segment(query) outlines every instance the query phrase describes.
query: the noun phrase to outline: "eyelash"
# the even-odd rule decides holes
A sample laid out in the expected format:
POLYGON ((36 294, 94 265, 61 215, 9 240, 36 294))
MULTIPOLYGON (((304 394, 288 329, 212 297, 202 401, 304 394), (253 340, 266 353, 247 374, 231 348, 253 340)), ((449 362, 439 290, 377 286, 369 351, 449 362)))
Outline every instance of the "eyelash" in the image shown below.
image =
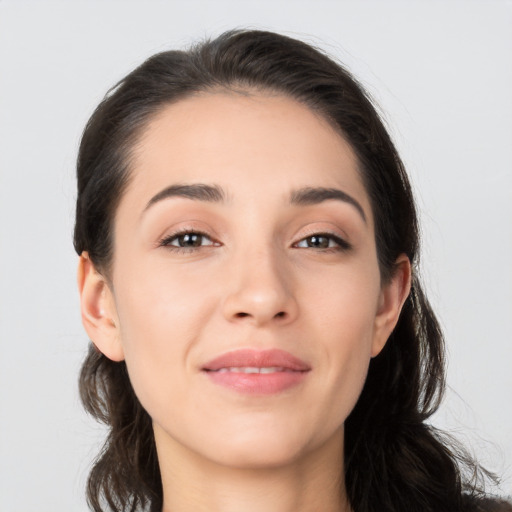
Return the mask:
MULTIPOLYGON (((182 229, 163 238, 159 241, 158 246, 167 248, 177 253, 189 253, 197 251, 202 247, 207 247, 220 246, 221 244, 212 239, 209 235, 201 231, 192 229, 182 229), (186 247, 174 245, 171 243, 187 235, 197 236, 202 238, 202 242, 206 238, 210 243, 202 245, 186 247)), ((347 252, 352 249, 352 245, 342 238, 331 233, 320 232, 318 233, 313 233, 301 239, 292 246, 295 248, 301 248, 316 249, 312 246, 300 247, 298 245, 314 238, 324 238, 328 239, 328 247, 317 247, 318 252, 347 252), (329 246, 333 241, 335 245, 329 246)))
MULTIPOLYGON (((326 232, 321 232, 317 233, 313 233, 303 238, 298 242, 294 244, 294 247, 299 248, 298 244, 302 243, 314 238, 325 238, 329 239, 329 245, 331 240, 336 245, 332 246, 318 248, 319 251, 324 252, 347 252, 352 249, 352 245, 348 242, 342 238, 334 234, 326 232)), ((315 248, 313 247, 306 247, 309 248, 315 248)))
POLYGON ((210 236, 203 232, 198 230, 192 229, 184 229, 171 234, 167 236, 160 240, 158 244, 159 246, 169 248, 169 249, 178 253, 189 253, 197 250, 201 247, 206 247, 219 246, 220 244, 214 241, 210 236), (208 239, 211 243, 204 245, 195 246, 187 247, 172 245, 172 242, 187 235, 189 235, 201 237, 203 239, 208 239))

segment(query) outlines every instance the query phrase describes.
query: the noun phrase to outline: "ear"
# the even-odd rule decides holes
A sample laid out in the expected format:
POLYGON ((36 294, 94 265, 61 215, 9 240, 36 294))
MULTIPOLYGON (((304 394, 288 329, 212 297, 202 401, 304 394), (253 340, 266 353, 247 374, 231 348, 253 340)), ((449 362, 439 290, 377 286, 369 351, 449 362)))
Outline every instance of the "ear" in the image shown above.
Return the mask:
POLYGON ((83 252, 79 260, 77 278, 80 297, 82 323, 89 337, 93 343, 105 356, 114 361, 120 361, 124 359, 124 352, 121 344, 119 332, 119 324, 113 294, 106 280, 95 268, 87 252, 83 252))
POLYGON ((404 303, 410 293, 411 283, 411 265, 408 257, 404 253, 396 261, 393 275, 389 281, 382 285, 374 327, 374 334, 372 348, 372 357, 377 356, 383 348, 397 323, 404 303))

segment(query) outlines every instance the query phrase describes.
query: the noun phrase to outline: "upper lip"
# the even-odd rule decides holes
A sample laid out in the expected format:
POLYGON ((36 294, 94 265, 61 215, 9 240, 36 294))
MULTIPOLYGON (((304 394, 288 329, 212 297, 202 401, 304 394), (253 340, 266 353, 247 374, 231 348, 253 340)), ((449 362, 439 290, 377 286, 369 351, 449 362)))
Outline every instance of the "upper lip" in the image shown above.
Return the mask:
POLYGON ((293 371, 308 371, 312 369, 307 363, 286 351, 279 349, 258 350, 252 349, 238 349, 223 354, 206 363, 202 366, 202 370, 211 371, 215 371, 224 368, 240 368, 244 367, 259 368, 275 367, 293 371))

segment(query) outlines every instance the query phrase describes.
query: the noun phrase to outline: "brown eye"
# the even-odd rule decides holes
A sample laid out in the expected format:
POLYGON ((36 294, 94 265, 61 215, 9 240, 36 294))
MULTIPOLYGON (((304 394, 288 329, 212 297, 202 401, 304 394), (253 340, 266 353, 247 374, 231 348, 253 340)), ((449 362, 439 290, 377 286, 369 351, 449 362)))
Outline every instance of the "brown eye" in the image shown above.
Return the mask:
POLYGON ((187 249, 192 249, 197 248, 203 246, 210 246, 215 244, 207 235, 197 232, 184 232, 175 234, 174 234, 162 240, 161 245, 168 247, 173 247, 187 249))
POLYGON ((316 248, 328 248, 330 243, 330 239, 328 237, 319 235, 313 235, 315 236, 308 237, 306 240, 307 247, 316 248))
POLYGON ((350 244, 341 238, 332 234, 326 234, 318 233, 305 238, 299 241, 295 246, 299 248, 307 248, 316 249, 323 250, 321 249, 347 250, 351 248, 350 244))
POLYGON ((181 247, 198 247, 202 245, 203 235, 198 234, 194 233, 186 233, 188 234, 181 235, 175 238, 176 244, 172 243, 169 245, 177 245, 181 247))

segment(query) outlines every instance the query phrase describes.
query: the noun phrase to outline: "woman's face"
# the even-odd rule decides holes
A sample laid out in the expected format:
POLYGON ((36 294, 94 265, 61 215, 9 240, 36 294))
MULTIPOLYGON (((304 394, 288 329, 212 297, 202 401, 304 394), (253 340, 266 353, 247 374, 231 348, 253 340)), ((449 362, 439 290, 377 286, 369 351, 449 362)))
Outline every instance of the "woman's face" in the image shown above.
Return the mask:
POLYGON ((381 287, 371 207, 350 146, 326 121, 301 104, 282 96, 215 93, 195 96, 164 108, 145 130, 132 160, 133 176, 115 214, 112 284, 102 295, 112 327, 109 341, 94 340, 111 359, 125 359, 133 387, 142 404, 153 420, 159 452, 187 453, 227 465, 246 467, 287 464, 327 446, 341 450, 344 424, 362 389, 370 359, 381 349, 393 327, 403 299, 404 280, 381 287))

